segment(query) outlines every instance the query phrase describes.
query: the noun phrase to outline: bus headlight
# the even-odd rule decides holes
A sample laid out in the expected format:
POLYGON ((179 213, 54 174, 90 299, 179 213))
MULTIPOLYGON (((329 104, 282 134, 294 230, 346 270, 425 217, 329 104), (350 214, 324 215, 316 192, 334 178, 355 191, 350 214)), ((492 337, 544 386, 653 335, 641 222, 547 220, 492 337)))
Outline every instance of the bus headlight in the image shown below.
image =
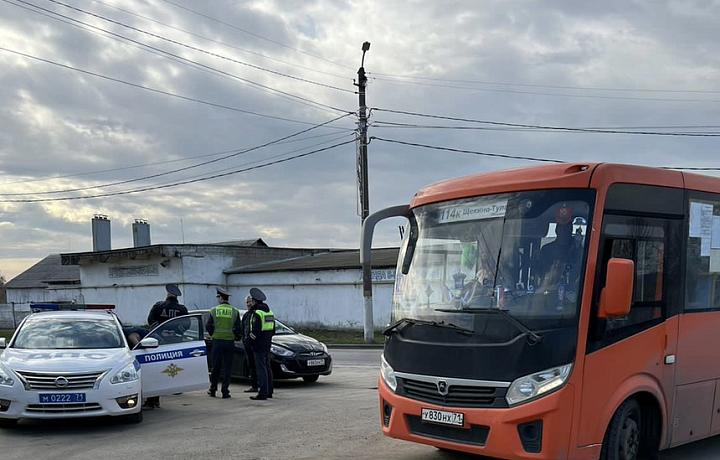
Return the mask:
POLYGON ((572 364, 568 364, 561 366, 549 369, 516 379, 510 386, 506 395, 506 401, 512 406, 546 393, 551 391, 563 385, 569 376, 572 368, 572 364))
POLYGON ((390 365, 386 361, 383 354, 381 357, 381 365, 380 369, 382 378, 385 384, 395 393, 397 386, 397 380, 394 371, 390 365))

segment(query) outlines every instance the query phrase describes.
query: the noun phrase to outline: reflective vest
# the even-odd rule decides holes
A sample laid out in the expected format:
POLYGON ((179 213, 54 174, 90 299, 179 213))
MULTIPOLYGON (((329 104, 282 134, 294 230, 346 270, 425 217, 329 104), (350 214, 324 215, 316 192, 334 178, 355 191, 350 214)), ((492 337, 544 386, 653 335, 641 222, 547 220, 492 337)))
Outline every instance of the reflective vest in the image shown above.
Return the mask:
POLYGON ((221 304, 211 309, 211 315, 214 321, 215 328, 211 338, 221 340, 234 340, 235 336, 233 330, 233 326, 239 314, 238 310, 228 304, 221 304))
POLYGON ((275 327, 274 318, 274 314, 272 310, 268 312, 263 311, 258 309, 254 312, 260 317, 262 326, 260 330, 264 332, 267 331, 273 331, 275 327))

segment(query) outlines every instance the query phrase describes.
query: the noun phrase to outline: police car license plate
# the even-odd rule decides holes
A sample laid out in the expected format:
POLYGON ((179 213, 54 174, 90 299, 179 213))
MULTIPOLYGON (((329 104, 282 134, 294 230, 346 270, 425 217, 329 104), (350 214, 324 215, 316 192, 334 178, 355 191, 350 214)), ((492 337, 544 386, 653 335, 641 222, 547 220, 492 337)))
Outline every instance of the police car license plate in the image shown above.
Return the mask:
POLYGON ((462 413, 445 411, 425 408, 422 408, 421 416, 422 422, 426 422, 456 426, 464 426, 464 414, 462 413))
POLYGON ((307 365, 310 366, 321 366, 325 365, 325 360, 323 359, 312 359, 307 361, 307 365))
POLYGON ((55 404, 78 403, 82 403, 86 402, 86 393, 51 393, 47 394, 39 394, 40 404, 55 404))

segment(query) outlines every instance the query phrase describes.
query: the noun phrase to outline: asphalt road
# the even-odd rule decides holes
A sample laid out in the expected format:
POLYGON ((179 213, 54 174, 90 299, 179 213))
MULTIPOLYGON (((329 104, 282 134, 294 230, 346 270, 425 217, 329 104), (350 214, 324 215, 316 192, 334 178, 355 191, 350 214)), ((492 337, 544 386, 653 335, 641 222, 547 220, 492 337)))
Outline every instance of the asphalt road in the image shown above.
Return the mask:
MULTIPOLYGON (((431 447, 386 438, 380 433, 377 388, 379 350, 332 349, 335 367, 332 375, 312 384, 296 381, 278 382, 273 400, 252 402, 242 391, 248 386, 238 381, 231 386, 232 399, 209 398, 203 391, 162 398, 162 408, 145 412, 145 421, 136 425, 126 425, 110 419, 42 422, 24 420, 14 430, 0 430, 0 458, 10 460, 22 459, 93 460, 108 458, 131 459, 241 459, 245 460, 280 459, 426 460, 477 459, 481 457, 441 452, 431 447)), ((702 460, 720 457, 720 436, 661 453, 661 460, 702 460)))

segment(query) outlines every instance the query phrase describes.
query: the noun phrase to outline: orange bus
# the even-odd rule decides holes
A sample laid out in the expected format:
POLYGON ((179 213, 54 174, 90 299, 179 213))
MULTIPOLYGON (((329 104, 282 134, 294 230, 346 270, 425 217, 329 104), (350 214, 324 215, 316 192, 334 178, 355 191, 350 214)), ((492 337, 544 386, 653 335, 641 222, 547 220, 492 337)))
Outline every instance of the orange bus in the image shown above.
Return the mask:
POLYGON ((368 267, 373 228, 384 217, 405 216, 408 220, 398 261, 390 325, 384 330, 385 340, 378 386, 382 432, 387 436, 451 450, 509 459, 656 459, 660 450, 720 434, 720 179, 677 171, 616 164, 556 164, 494 172, 435 183, 417 192, 409 206, 398 206, 374 213, 364 222, 361 251, 364 270, 368 267))

